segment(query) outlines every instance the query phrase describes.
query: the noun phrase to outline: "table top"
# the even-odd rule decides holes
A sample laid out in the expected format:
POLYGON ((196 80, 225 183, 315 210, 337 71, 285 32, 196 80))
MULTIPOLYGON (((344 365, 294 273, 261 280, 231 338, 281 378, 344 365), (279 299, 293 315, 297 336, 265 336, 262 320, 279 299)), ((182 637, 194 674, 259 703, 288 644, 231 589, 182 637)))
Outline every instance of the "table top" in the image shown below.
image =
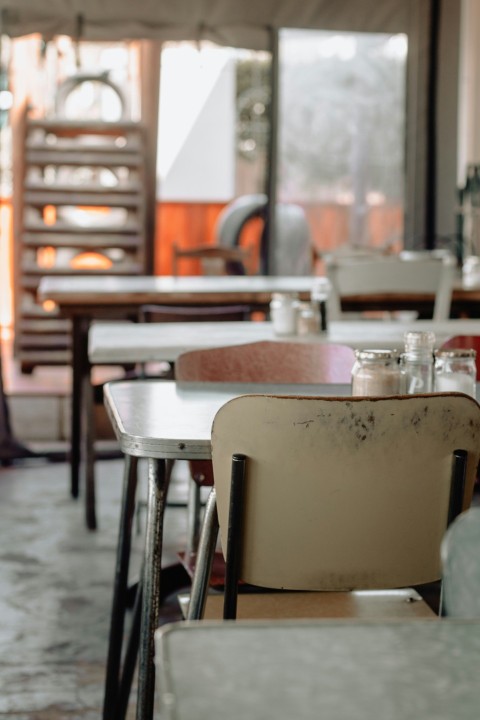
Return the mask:
POLYGON ((169 625, 157 631, 155 640, 158 696, 166 717, 178 720, 194 717, 198 720, 222 720, 226 718, 285 718, 342 720, 346 718, 402 720, 416 718, 423 720, 477 720, 480 706, 480 684, 477 679, 480 659, 480 621, 437 620, 433 619, 382 623, 349 621, 259 622, 212 623, 206 622, 169 625))
POLYGON ((240 395, 259 393, 264 394, 346 396, 351 394, 351 385, 320 384, 311 385, 295 384, 282 385, 261 383, 177 383, 173 381, 153 380, 136 380, 107 383, 104 388, 105 405, 122 452, 139 457, 189 459, 209 459, 211 455, 211 428, 214 417, 219 408, 229 400, 240 395))
MULTIPOLYGON (((104 387, 104 397, 105 405, 122 452, 129 455, 148 458, 205 459, 211 458, 211 428, 215 414, 222 405, 235 397, 248 394, 262 394, 304 396, 351 397, 351 384, 286 384, 226 382, 212 383, 181 382, 153 380, 124 380, 107 383, 104 387)), ((480 391, 480 383, 476 387, 478 399, 480 391)))
POLYGON ((273 292, 297 292, 309 298, 313 277, 296 276, 288 277, 258 276, 102 276, 88 276, 46 276, 41 279, 38 291, 39 300, 44 301, 50 298, 63 308, 78 306, 86 307, 101 306, 131 306, 155 302, 165 304, 211 304, 230 301, 249 304, 269 302, 273 292))
POLYGON ((328 333, 308 336, 275 336, 271 322, 162 323, 93 322, 89 332, 89 359, 92 364, 167 361, 175 361, 181 353, 190 350, 232 345, 267 340, 272 340, 312 343, 336 343, 362 349, 371 348, 397 349, 403 347, 403 335, 407 330, 434 331, 439 345, 452 335, 480 335, 480 320, 451 320, 439 322, 418 320, 411 323, 367 320, 330 322, 328 333))

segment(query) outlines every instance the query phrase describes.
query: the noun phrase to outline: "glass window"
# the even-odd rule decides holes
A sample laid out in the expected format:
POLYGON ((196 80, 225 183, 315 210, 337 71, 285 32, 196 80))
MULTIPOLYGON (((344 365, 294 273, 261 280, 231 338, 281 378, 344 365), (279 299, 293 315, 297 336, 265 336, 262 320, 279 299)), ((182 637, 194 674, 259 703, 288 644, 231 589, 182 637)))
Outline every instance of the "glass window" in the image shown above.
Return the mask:
POLYGON ((313 241, 318 250, 323 251, 345 244, 399 248, 403 234, 405 156, 405 113, 407 39, 405 35, 285 30, 280 33, 278 201, 302 204, 308 218, 313 241))

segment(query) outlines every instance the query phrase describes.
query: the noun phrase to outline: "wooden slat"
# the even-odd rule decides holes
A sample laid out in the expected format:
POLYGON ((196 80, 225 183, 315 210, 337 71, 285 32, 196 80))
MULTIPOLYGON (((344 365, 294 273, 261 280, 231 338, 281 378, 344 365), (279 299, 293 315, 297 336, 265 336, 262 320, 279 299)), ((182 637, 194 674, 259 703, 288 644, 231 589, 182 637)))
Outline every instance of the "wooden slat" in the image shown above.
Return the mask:
POLYGON ((99 195, 103 195, 113 193, 118 194, 138 192, 142 190, 142 185, 138 179, 133 178, 119 182, 119 184, 111 187, 102 185, 97 182, 85 183, 72 183, 57 181, 50 183, 45 182, 42 178, 29 177, 25 180, 24 187, 27 190, 41 190, 50 192, 55 191, 73 194, 83 192, 94 193, 99 195))
POLYGON ((137 152, 141 150, 142 145, 140 136, 134 135, 127 137, 120 133, 119 137, 122 141, 122 145, 115 144, 115 140, 113 137, 110 142, 92 143, 89 139, 93 135, 84 133, 81 137, 70 139, 61 139, 57 142, 50 142, 45 138, 39 139, 35 137, 27 138, 26 147, 29 150, 78 152, 80 149, 98 152, 117 152, 120 150, 124 151, 137 152), (85 138, 82 142, 82 137, 85 138))
POLYGON ((105 226, 91 226, 87 228, 84 226, 72 224, 60 219, 53 225, 46 225, 41 219, 37 220, 32 218, 28 218, 25 223, 24 229, 28 232, 38 232, 61 233, 84 234, 87 232, 90 234, 103 235, 114 234, 139 233, 141 229, 140 221, 130 218, 124 223, 115 228, 111 225, 105 226))
POLYGON ((30 261, 23 261, 21 266, 24 273, 24 280, 28 282, 29 280, 37 282, 33 276, 42 277, 46 275, 74 276, 81 275, 140 275, 142 269, 140 263, 121 264, 115 265, 105 270, 104 269, 98 270, 89 268, 82 270, 77 270, 65 266, 48 268, 48 271, 44 268, 40 268, 30 261))
POLYGON ((21 333, 17 340, 17 346, 23 348, 29 347, 46 348, 68 348, 70 344, 70 340, 68 335, 63 333, 61 334, 43 334, 37 333, 31 334, 21 333))
POLYGON ((137 194, 117 194, 113 192, 104 195, 100 195, 95 193, 83 192, 69 193, 54 191, 42 191, 30 190, 25 193, 24 198, 25 204, 36 206, 52 205, 57 206, 68 205, 95 206, 125 207, 125 208, 142 206, 142 198, 137 194))
POLYGON ((34 234, 26 233, 22 236, 23 245, 27 247, 43 247, 48 246, 74 248, 93 248, 98 249, 115 248, 134 249, 142 246, 142 238, 138 235, 122 236, 111 233, 102 235, 88 234, 69 234, 41 233, 34 234))
POLYGON ((27 151, 26 156, 26 163, 30 165, 41 166, 53 165, 97 167, 141 167, 143 161, 142 154, 137 152, 127 152, 123 153, 117 149, 111 152, 96 152, 92 150, 88 151, 80 147, 78 151, 34 150, 27 151))
POLYGON ((20 335, 32 333, 40 333, 44 334, 51 333, 64 333, 68 335, 70 328, 70 322, 64 319, 50 318, 47 317, 29 320, 22 317, 17 325, 16 332, 20 332, 20 335))
POLYGON ((20 347, 16 353, 16 358, 22 366, 51 365, 71 365, 71 352, 68 350, 23 350, 20 347))
POLYGON ((64 136, 91 134, 106 135, 120 135, 128 133, 136 133, 143 132, 143 127, 139 122, 125 120, 117 122, 113 122, 94 120, 40 119, 29 118, 27 124, 27 130, 38 129, 64 136))

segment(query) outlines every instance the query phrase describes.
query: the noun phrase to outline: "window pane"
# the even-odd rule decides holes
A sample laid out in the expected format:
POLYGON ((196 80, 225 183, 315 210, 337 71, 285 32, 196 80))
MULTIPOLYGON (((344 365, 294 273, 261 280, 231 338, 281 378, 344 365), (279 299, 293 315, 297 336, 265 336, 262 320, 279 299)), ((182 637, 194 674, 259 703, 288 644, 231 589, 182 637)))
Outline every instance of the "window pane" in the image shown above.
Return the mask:
POLYGON ((346 243, 364 246, 398 247, 402 244, 404 200, 405 95, 406 77, 407 39, 405 35, 284 30, 280 36, 280 108, 278 200, 303 205, 309 219, 313 242, 319 250, 332 249, 346 243))

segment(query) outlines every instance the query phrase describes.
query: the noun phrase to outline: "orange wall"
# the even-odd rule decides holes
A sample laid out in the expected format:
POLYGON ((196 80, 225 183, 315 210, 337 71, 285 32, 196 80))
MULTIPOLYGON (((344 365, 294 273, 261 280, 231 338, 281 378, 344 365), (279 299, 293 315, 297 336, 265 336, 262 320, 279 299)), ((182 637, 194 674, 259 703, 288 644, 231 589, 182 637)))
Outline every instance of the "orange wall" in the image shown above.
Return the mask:
MULTIPOLYGON (((181 247, 188 247, 215 243, 215 227, 218 217, 224 206, 224 203, 182 203, 158 202, 156 210, 155 266, 153 271, 158 275, 167 275, 172 273, 172 247, 175 242, 181 247)), ((305 210, 312 234, 312 244, 319 250, 329 250, 345 242, 348 235, 349 209, 340 205, 306 205, 305 210)), ((12 224, 12 210, 10 198, 5 198, 0 207, 0 326, 8 326, 12 324, 13 231, 12 224)), ((367 220, 370 245, 381 246, 392 238, 398 238, 391 250, 399 250, 403 233, 403 212, 399 206, 371 208, 367 220)), ((261 231, 261 220, 255 219, 248 224, 242 234, 241 245, 257 246, 261 231)), ((183 259, 180 269, 181 274, 199 274, 201 270, 199 261, 183 259)), ((251 267, 250 271, 255 272, 257 267, 251 267)))

